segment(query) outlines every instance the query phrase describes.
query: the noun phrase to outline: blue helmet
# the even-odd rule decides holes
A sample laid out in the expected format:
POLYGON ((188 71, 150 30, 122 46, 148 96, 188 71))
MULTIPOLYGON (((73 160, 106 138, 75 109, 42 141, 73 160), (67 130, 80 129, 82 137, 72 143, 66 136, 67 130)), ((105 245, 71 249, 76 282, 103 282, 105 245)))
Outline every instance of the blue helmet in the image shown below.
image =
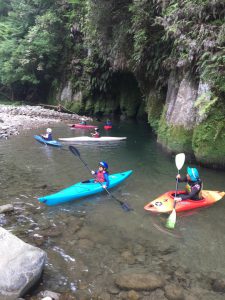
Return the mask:
POLYGON ((187 167, 187 173, 190 177, 191 181, 197 181, 199 178, 199 174, 197 169, 195 168, 193 168, 187 167))
POLYGON ((102 161, 98 163, 100 164, 99 165, 106 169, 108 169, 108 164, 106 162, 102 161))

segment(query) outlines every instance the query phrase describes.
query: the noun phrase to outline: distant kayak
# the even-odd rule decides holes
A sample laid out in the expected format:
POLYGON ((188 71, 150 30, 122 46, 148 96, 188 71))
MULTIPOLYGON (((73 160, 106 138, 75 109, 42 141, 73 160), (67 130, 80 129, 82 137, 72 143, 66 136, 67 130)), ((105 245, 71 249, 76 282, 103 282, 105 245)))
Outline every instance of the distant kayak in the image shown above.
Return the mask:
MULTIPOLYGON (((211 191, 207 190, 203 190, 202 193, 203 199, 201 200, 183 200, 179 202, 177 202, 176 207, 176 212, 181 212, 185 211, 213 205, 215 203, 223 198, 225 194, 225 192, 211 191)), ((147 204, 144 208, 146 210, 155 213, 169 213, 173 210, 174 198, 175 191, 169 191, 160 196, 156 199, 147 204)), ((177 197, 179 197, 179 193, 184 193, 184 191, 178 191, 177 197)))
POLYGON ((79 137, 63 138, 59 138, 59 140, 66 142, 103 142, 118 141, 125 140, 128 138, 126 137, 111 137, 105 136, 97 138, 93 137, 85 136, 81 136, 79 137))
POLYGON ((38 135, 34 135, 34 137, 37 141, 46 145, 54 146, 57 147, 61 147, 62 145, 61 143, 55 140, 49 141, 46 140, 42 137, 38 135))
POLYGON ((76 128, 85 129, 92 129, 97 127, 93 125, 76 124, 71 124, 73 125, 68 125, 72 128, 76 128))
MULTIPOLYGON (((46 204, 46 205, 51 206, 67 202, 84 197, 98 193, 103 192, 104 192, 104 190, 101 185, 100 183, 95 183, 93 179, 88 180, 83 182, 79 182, 73 185, 54 194, 53 194, 38 198, 39 201, 46 204)), ((129 177, 132 173, 132 169, 124 172, 110 175, 109 176, 110 185, 109 185, 108 189, 112 188, 119 184, 129 177)))
POLYGON ((108 130, 112 129, 112 125, 104 125, 104 129, 107 130, 108 130))

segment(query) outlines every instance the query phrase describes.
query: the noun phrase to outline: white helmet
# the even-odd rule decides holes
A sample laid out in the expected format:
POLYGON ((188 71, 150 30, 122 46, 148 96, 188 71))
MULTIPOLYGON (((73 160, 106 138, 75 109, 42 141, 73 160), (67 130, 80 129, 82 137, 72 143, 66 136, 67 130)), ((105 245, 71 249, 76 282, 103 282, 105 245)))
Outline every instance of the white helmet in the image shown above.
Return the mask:
POLYGON ((82 116, 81 121, 85 121, 85 120, 82 116))
POLYGON ((47 128, 46 132, 48 133, 52 133, 52 129, 51 128, 47 128))

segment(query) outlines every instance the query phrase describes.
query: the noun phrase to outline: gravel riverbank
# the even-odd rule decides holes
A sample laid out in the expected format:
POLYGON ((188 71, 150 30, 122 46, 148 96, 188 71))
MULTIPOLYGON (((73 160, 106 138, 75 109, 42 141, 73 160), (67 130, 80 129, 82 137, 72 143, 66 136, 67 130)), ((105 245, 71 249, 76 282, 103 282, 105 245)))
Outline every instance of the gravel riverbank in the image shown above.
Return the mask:
MULTIPOLYGON (((82 117, 76 114, 71 114, 59 112, 52 110, 46 109, 40 106, 31 106, 27 105, 23 106, 3 105, 0 105, 0 138, 8 138, 14 135, 18 135, 22 130, 35 128, 53 123, 62 122, 75 122, 80 120, 82 117)), ((90 120, 90 118, 85 117, 85 119, 90 120)))

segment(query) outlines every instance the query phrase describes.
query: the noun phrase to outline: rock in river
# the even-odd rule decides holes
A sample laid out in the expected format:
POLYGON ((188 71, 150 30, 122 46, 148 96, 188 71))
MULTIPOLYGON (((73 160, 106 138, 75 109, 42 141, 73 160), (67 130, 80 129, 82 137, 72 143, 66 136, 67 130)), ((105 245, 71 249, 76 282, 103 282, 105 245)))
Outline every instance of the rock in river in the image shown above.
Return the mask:
POLYGON ((40 249, 25 243, 21 240, 6 230, 0 227, 0 293, 0 299, 8 300, 12 300, 24 295, 26 291, 32 287, 36 283, 40 277, 43 269, 46 258, 46 253, 40 249))

